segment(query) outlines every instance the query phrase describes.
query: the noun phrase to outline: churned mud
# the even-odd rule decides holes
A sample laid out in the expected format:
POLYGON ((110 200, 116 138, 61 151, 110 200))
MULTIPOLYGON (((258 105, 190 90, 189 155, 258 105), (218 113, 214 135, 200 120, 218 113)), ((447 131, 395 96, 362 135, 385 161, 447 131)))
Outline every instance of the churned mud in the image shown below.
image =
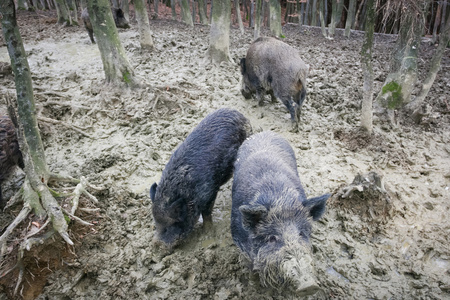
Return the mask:
MULTIPOLYGON (((283 103, 271 103, 268 96, 265 106, 259 107, 255 100, 245 100, 240 91, 239 59, 245 55, 254 33, 248 28, 243 36, 236 27, 231 30, 231 62, 213 68, 206 58, 209 28, 198 25, 191 29, 177 22, 151 20, 155 49, 150 53, 140 53, 136 21, 130 30, 120 30, 120 37, 132 66, 143 87, 134 91, 105 85, 103 69, 97 45, 92 45, 84 28, 62 28, 56 25, 50 13, 36 15, 22 12, 18 15, 32 73, 36 104, 40 115, 61 121, 68 125, 40 122, 48 164, 52 171, 77 177, 86 176, 93 184, 106 186, 107 190, 96 195, 100 200, 98 213, 83 213, 82 218, 94 223, 93 227, 73 226, 71 234, 76 245, 70 248, 58 237, 48 245, 36 247, 27 253, 25 279, 19 290, 26 299, 295 299, 294 295, 260 286, 258 277, 249 271, 232 240, 230 232, 231 180, 219 192, 213 214, 214 227, 206 230, 199 224, 186 242, 171 253, 164 252, 153 245, 154 229, 148 192, 151 184, 158 180, 172 152, 207 114, 221 107, 235 108, 249 118, 255 131, 271 130, 281 134, 290 142, 296 152, 300 176, 308 197, 333 192, 324 217, 314 224, 311 239, 320 291, 306 299, 450 299, 450 107, 450 55, 444 55, 442 67, 428 97, 430 112, 419 125, 413 124, 399 114, 400 123, 396 128, 375 119, 375 134, 369 139, 358 130, 363 78, 359 57, 363 34, 355 32, 349 40, 338 35, 333 41, 324 39, 317 28, 284 26, 285 41, 298 49, 311 68, 307 86, 308 94, 303 108, 299 133, 291 133, 289 115, 283 103), (376 172, 383 184, 375 184, 368 172, 376 172), (82 130, 86 135, 74 130, 74 126, 82 130)), ((374 50, 375 90, 378 91, 388 72, 388 61, 396 38, 384 35, 376 37, 374 50)), ((0 109, 5 110, 5 94, 15 95, 13 75, 0 73, 0 109)), ((0 299, 10 299, 15 286, 17 272, 0 279, 0 299)), ((424 43, 419 74, 423 80, 434 47, 424 43)), ((6 196, 10 196, 21 182, 24 174, 18 171, 4 187, 6 196)), ((2 230, 21 208, 16 205, 0 215, 2 230)), ((8 62, 9 58, 4 41, 0 39, 0 62, 8 62)), ((0 265, 4 270, 13 263, 4 260, 0 265)), ((83 206, 93 206, 86 199, 83 206)))

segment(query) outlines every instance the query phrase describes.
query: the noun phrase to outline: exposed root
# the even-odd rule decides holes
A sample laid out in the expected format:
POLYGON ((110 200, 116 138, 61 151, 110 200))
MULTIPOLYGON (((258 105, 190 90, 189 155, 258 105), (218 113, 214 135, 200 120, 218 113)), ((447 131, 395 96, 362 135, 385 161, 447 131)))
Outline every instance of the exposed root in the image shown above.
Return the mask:
POLYGON ((49 118, 39 116, 36 118, 40 121, 53 124, 57 124, 62 125, 79 133, 89 138, 94 139, 94 137, 85 132, 79 127, 75 125, 71 124, 67 124, 67 123, 49 118))

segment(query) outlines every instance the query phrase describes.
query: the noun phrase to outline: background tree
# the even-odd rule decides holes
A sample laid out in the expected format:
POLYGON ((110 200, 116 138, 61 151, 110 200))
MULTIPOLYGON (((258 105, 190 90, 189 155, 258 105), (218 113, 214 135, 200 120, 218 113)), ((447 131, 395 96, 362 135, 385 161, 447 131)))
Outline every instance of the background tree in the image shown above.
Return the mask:
POLYGON ((365 23, 365 34, 363 46, 362 45, 361 59, 364 77, 363 90, 362 110, 361 117, 361 126, 367 130, 370 135, 373 129, 372 120, 373 89, 374 73, 373 75, 372 57, 373 39, 375 23, 375 18, 376 4, 375 0, 367 0, 367 17, 365 23))
POLYGON ((391 59, 390 71, 376 100, 377 104, 386 111, 392 122, 394 122, 393 115, 393 110, 398 109, 410 102, 413 89, 417 81, 417 66, 418 52, 420 48, 421 40, 425 27, 425 16, 430 0, 402 0, 395 3, 401 7, 402 12, 400 29, 393 55, 391 59))
POLYGON ((278 0, 270 0, 270 8, 269 6, 270 13, 269 11, 270 19, 270 29, 273 35, 277 37, 281 37, 282 36, 281 23, 281 8, 280 1, 278 0))
POLYGON ((256 0, 255 4, 256 6, 255 11, 255 15, 254 34, 254 38, 255 40, 259 37, 260 33, 261 23, 261 19, 263 0, 256 0))
POLYGON ((200 22, 201 24, 206 25, 208 24, 208 20, 206 14, 206 0, 198 0, 198 7, 200 22))
POLYGON ((108 0, 88 0, 88 10, 94 32, 100 52, 104 69, 106 82, 109 83, 125 84, 126 86, 133 87, 137 85, 133 70, 130 65, 124 49, 120 41, 117 29, 114 22, 108 0))
POLYGON ((136 17, 138 23, 140 40, 141 48, 143 50, 150 50, 154 48, 150 27, 148 15, 145 2, 144 0, 134 0, 134 6, 136 17))
POLYGON ((58 24, 64 24, 62 25, 68 26, 72 25, 72 20, 71 16, 69 12, 69 8, 66 1, 64 0, 54 0, 56 5, 58 24))
POLYGON ((191 13, 190 6, 188 0, 181 0, 181 13, 183 22, 189 26, 193 27, 193 21, 191 13))
POLYGON ((418 96, 409 104, 407 108, 413 111, 412 118, 417 122, 419 122, 424 114, 421 107, 431 87, 434 82, 438 72, 440 70, 441 60, 446 49, 449 44, 450 40, 450 17, 447 17, 446 23, 444 28, 440 35, 439 40, 439 44, 431 61, 429 71, 425 79, 420 92, 418 96))
POLYGON ((16 218, 3 232, 0 238, 0 260, 3 260, 7 247, 7 243, 10 235, 15 228, 33 212, 43 224, 52 224, 45 234, 34 237, 25 236, 19 247, 18 261, 15 267, 20 269, 15 291, 16 294, 23 278, 24 266, 22 261, 25 249, 30 249, 33 245, 42 243, 57 232, 69 245, 74 245, 68 234, 68 223, 65 215, 73 216, 77 207, 72 207, 72 213, 64 211, 54 197, 55 191, 51 191, 48 186, 52 182, 69 180, 78 182, 70 178, 63 178, 49 171, 46 161, 42 142, 37 122, 30 68, 27 59, 26 54, 17 24, 13 0, 1 0, 0 5, 1 21, 3 34, 6 42, 15 78, 17 97, 17 109, 20 123, 21 141, 20 145, 25 162, 25 169, 26 177, 21 192, 23 200, 23 208, 16 218))
POLYGON ((235 9, 236 17, 241 33, 242 34, 244 34, 244 28, 241 15, 240 5, 240 1, 238 0, 234 0, 234 5, 235 9))
POLYGON ((351 28, 352 26, 355 15, 356 7, 356 0, 350 0, 349 2, 349 6, 347 16, 345 28, 344 36, 348 38, 350 37, 351 28))
POLYGON ((231 19, 231 5, 229 0, 214 0, 214 4, 212 14, 210 33, 210 40, 209 55, 211 59, 214 64, 219 64, 224 61, 230 61, 229 44, 230 25, 231 19))

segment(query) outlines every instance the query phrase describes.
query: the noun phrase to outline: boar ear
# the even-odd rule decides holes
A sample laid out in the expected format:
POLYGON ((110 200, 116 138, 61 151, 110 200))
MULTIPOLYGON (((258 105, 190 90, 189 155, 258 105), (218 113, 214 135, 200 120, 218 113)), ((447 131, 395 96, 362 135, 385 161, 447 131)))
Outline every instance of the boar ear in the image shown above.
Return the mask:
POLYGON ((155 199, 156 190, 157 186, 157 183, 156 182, 151 186, 150 191, 150 197, 152 201, 152 203, 155 199))
POLYGON ((167 211, 169 216, 172 220, 179 221, 177 222, 182 221, 182 217, 180 216, 186 216, 187 213, 185 211, 184 201, 181 199, 179 199, 175 201, 168 205, 167 211))
POLYGON ((260 205, 252 206, 248 205, 244 205, 239 207, 239 209, 242 215, 242 224, 245 230, 252 230, 257 224, 267 216, 268 212, 266 208, 264 206, 260 205))
POLYGON ((329 198, 331 194, 326 194, 321 196, 308 199, 304 201, 303 202, 303 206, 304 206, 310 210, 310 214, 313 218, 314 221, 318 220, 324 213, 327 199, 329 198))
POLYGON ((246 62, 246 58, 241 58, 240 63, 241 70, 241 74, 244 75, 246 72, 246 68, 245 64, 246 62))

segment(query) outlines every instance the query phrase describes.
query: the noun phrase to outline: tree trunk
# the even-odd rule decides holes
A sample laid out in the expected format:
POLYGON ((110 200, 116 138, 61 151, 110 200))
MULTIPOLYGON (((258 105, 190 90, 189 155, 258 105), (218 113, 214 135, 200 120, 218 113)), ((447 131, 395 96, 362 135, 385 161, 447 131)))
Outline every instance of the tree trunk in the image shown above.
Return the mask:
POLYGON ((332 0, 332 7, 331 22, 330 22, 328 31, 329 37, 333 37, 335 34, 336 22, 338 19, 338 11, 339 1, 344 1, 342 0, 332 0))
POLYGON ((300 31, 302 29, 303 21, 302 11, 303 3, 300 4, 300 0, 297 0, 297 10, 299 26, 300 31))
POLYGON ((69 9, 67 4, 65 0, 55 0, 56 7, 57 13, 57 19, 58 19, 57 23, 60 24, 67 26, 68 26, 72 25, 72 21, 71 17, 69 13, 69 9))
POLYGON ((367 6, 368 8, 366 21, 365 28, 366 28, 364 42, 362 47, 361 56, 362 67, 364 76, 363 91, 362 109, 361 116, 361 126, 367 130, 370 135, 373 129, 372 115, 373 113, 372 109, 373 99, 373 80, 374 78, 372 60, 373 38, 374 33, 376 4, 375 0, 368 0, 367 6))
POLYGON ((425 13, 430 0, 419 0, 416 11, 410 6, 405 6, 401 8, 403 9, 400 31, 391 61, 390 73, 387 78, 380 92, 377 97, 376 102, 384 108, 392 110, 397 109, 410 102, 413 88, 417 80, 417 55, 420 48, 421 40, 425 28, 425 13))
POLYGON ((210 39, 209 56, 211 59, 212 63, 217 65, 225 61, 230 61, 229 44, 230 27, 231 17, 231 5, 229 0, 214 0, 214 5, 212 15, 210 34, 210 39))
POLYGON ((317 0, 314 0, 312 6, 312 12, 311 25, 313 26, 317 26, 317 0))
POLYGON ((347 18, 345 28, 344 36, 348 38, 350 37, 351 29, 355 15, 356 5, 356 0, 350 0, 349 5, 349 9, 347 14, 347 18))
POLYGON ((279 0, 270 0, 270 29, 272 33, 275 37, 282 37, 281 20, 281 6, 279 0))
POLYGON ((262 0, 256 0, 255 20, 254 33, 254 40, 255 40, 259 37, 260 33, 261 23, 261 19, 262 3, 263 5, 262 0))
POLYGON ((125 84, 126 86, 133 87, 137 85, 137 83, 134 77, 134 73, 129 63, 124 49, 120 41, 117 29, 114 22, 108 0, 88 0, 88 11, 91 21, 93 29, 101 55, 104 69, 106 82, 109 83, 125 84))
POLYGON ((33 198, 24 199, 24 202, 31 207, 36 207, 35 211, 39 217, 43 218, 46 212, 53 225, 53 227, 69 244, 74 245, 67 233, 68 225, 61 210, 61 208, 49 191, 47 185, 50 175, 45 158, 44 150, 37 122, 30 68, 28 63, 17 23, 14 4, 13 0, 1 0, 0 5, 2 30, 8 50, 15 77, 17 96, 18 113, 23 135, 22 152, 25 158, 25 166, 26 178, 31 183, 33 198), (39 198, 41 200, 42 206, 40 204, 39 198), (41 208, 44 207, 45 211, 41 208))
POLYGON ((206 25, 208 24, 208 20, 206 14, 205 5, 205 1, 207 0, 198 0, 198 9, 199 13, 200 21, 201 24, 206 25))
POLYGON ((134 5, 136 17, 138 23, 140 39, 141 49, 145 51, 153 50, 153 40, 152 40, 150 27, 148 15, 146 7, 144 0, 134 0, 134 5))
POLYGON ((310 20, 309 16, 310 8, 310 4, 311 0, 307 0, 306 3, 305 16, 305 20, 304 24, 306 25, 310 25, 309 20, 310 20))
POLYGON ((325 26, 326 25, 326 21, 324 19, 324 1, 322 0, 318 0, 320 1, 319 8, 319 16, 321 24, 321 28, 322 34, 325 38, 328 38, 325 26))
POLYGON ((123 0, 121 3, 121 8, 124 13, 125 18, 129 21, 130 21, 129 7, 129 3, 128 0, 123 0))
POLYGON ((361 14, 362 8, 364 5, 366 1, 367 0, 362 0, 359 6, 356 14, 355 19, 353 26, 353 29, 358 30, 360 29, 359 26, 360 12, 361 14))
MULTIPOLYGON (((443 4, 444 3, 439 3, 438 6, 437 10, 434 24, 433 29, 433 34, 432 41, 433 45, 436 41, 437 39, 437 29, 441 20, 441 11, 443 4)), ((443 29, 441 26, 441 31, 443 31, 443 29)))
POLYGON ((194 26, 192 18, 189 4, 187 0, 181 0, 181 13, 183 22, 189 26, 193 27, 194 26))
POLYGON ((445 28, 441 30, 439 41, 439 45, 431 61, 430 69, 424 82, 421 90, 419 94, 407 107, 409 109, 414 111, 412 116, 417 122, 420 121, 420 107, 424 101, 431 87, 435 80, 437 74, 440 68, 441 60, 446 49, 450 41, 450 17, 448 17, 445 24, 445 28))
MULTIPOLYGON (((159 0, 154 0, 154 13, 153 17, 156 19, 158 18, 159 14, 159 0)), ((141 44, 142 46, 142 43, 141 44)))
POLYGON ((176 7, 176 0, 170 0, 171 2, 171 8, 172 16, 172 20, 177 20, 176 7))
POLYGON ((244 34, 245 33, 243 24, 242 19, 240 7, 239 2, 239 0, 234 0, 235 8, 236 17, 238 22, 241 33, 242 34, 244 34))

